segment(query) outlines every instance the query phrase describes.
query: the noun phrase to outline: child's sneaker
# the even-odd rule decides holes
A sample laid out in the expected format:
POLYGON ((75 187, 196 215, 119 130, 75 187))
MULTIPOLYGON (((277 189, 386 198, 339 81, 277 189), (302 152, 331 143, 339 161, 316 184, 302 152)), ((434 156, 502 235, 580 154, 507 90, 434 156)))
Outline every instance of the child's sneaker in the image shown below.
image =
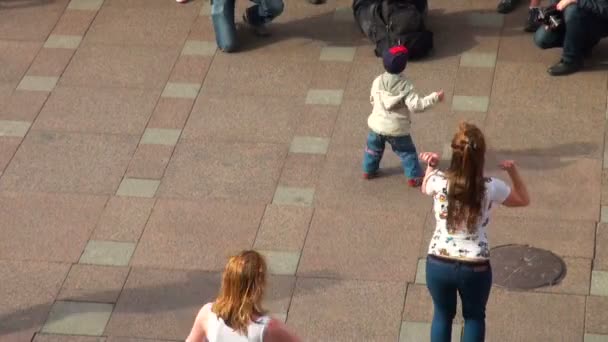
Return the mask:
POLYGON ((368 180, 375 178, 377 176, 377 172, 372 172, 374 173, 363 173, 363 179, 368 180))
POLYGON ((414 188, 422 186, 423 178, 419 177, 420 178, 416 178, 408 179, 408 184, 409 186, 414 188))

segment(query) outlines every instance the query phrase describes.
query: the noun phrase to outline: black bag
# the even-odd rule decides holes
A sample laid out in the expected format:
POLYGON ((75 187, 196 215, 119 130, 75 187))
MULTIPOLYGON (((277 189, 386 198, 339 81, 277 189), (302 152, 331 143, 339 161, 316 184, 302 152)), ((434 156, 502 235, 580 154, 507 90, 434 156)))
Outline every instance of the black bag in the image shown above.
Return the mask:
POLYGON ((354 1, 353 6, 356 19, 363 33, 376 45, 375 52, 376 56, 381 57, 383 52, 396 45, 405 45, 409 51, 409 58, 414 59, 421 58, 427 55, 433 47, 433 33, 425 28, 424 15, 427 5, 425 0, 377 0, 373 1, 354 1))

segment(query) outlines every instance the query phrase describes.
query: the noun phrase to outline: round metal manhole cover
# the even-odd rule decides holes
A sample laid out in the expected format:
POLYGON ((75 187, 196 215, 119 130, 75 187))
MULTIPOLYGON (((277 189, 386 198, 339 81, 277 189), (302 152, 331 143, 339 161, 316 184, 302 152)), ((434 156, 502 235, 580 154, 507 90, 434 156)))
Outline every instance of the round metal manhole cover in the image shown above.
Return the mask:
POLYGON ((493 273, 493 281, 496 286, 514 289, 532 289, 541 287, 554 285, 560 282, 566 276, 566 266, 563 260, 552 252, 545 250, 524 245, 505 245, 496 247, 491 250, 491 258, 493 273))

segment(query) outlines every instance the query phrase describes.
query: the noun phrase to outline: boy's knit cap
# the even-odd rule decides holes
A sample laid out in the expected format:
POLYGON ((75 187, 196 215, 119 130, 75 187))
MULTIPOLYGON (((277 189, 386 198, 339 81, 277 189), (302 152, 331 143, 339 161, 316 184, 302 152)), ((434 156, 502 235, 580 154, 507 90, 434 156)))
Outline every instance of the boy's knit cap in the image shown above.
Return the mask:
POLYGON ((404 45, 399 45, 390 48, 383 53, 383 64, 386 71, 392 74, 400 74, 405 68, 407 63, 408 57, 408 50, 404 45))

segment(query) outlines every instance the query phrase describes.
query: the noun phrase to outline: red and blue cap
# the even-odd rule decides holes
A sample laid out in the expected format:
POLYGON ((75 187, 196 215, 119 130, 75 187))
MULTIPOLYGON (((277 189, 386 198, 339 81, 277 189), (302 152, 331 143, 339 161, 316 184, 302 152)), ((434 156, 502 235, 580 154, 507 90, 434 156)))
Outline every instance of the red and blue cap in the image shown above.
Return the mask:
POLYGON ((405 68, 407 64, 408 56, 408 50, 405 46, 401 45, 397 45, 386 50, 383 54, 383 61, 384 67, 386 71, 392 74, 400 74, 405 68))

